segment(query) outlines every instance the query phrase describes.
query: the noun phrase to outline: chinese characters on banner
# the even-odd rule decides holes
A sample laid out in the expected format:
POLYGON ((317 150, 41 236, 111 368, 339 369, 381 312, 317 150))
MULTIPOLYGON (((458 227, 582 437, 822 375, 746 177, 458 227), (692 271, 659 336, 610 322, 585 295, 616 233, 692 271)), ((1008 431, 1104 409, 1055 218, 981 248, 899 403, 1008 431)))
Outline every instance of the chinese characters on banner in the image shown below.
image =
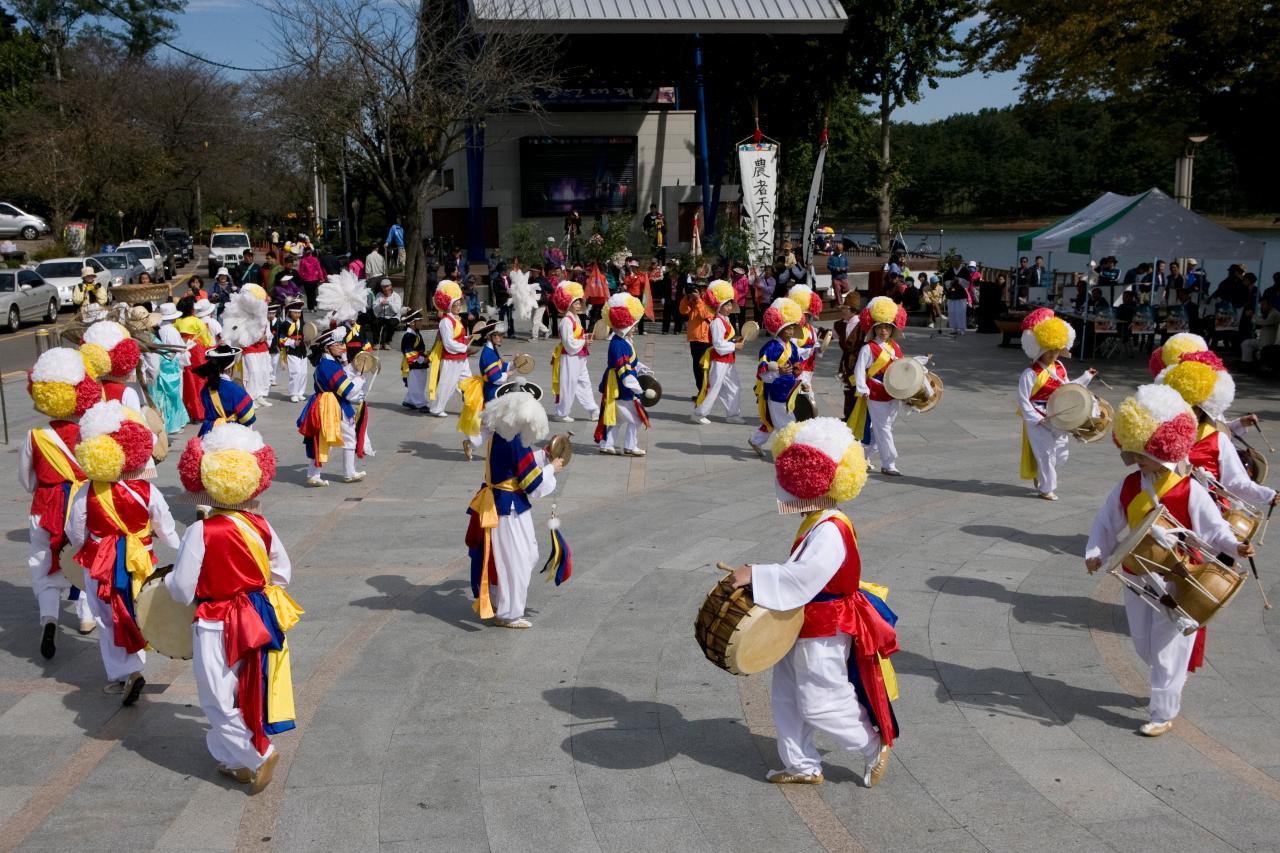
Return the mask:
POLYGON ((739 145, 738 149, 743 199, 743 223, 750 242, 750 262, 753 266, 769 264, 773 256, 777 199, 777 168, 778 146, 770 142, 746 142, 739 145))

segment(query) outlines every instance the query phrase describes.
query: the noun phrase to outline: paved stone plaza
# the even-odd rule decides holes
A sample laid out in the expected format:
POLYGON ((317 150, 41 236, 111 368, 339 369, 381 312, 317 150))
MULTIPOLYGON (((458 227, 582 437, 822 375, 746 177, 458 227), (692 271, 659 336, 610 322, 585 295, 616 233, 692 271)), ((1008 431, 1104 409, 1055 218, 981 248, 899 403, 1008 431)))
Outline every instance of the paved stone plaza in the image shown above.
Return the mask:
MULTIPOLYGON (((79 638, 68 606, 53 661, 39 657, 37 616, 25 569, 27 501, 13 478, 19 441, 34 419, 19 379, 7 384, 10 423, 0 583, 0 848, 29 850, 548 851, 751 851, 1280 850, 1280 615, 1265 614, 1253 582, 1209 630, 1208 665, 1190 679, 1174 733, 1154 741, 1139 736, 1147 685, 1125 629, 1118 582, 1085 574, 1081 554, 1092 514, 1123 471, 1111 442, 1073 446, 1055 504, 1039 501, 1016 477, 1014 394, 1022 351, 996 348, 997 335, 933 340, 915 328, 904 343, 908 352, 934 351, 947 394, 935 412, 899 418, 900 480, 876 476, 848 510, 859 532, 864 578, 886 584, 898 615, 901 740, 882 786, 860 788, 861 759, 830 752, 824 786, 780 789, 763 780, 776 761, 768 705, 768 675, 737 679, 706 662, 691 636, 694 613, 719 575, 714 563, 784 558, 799 519, 776 515, 771 470, 745 446, 750 426, 690 424, 692 377, 683 337, 638 337, 641 358, 655 368, 668 396, 653 411, 645 458, 599 457, 588 443, 593 424, 573 423, 578 453, 554 498, 534 504, 541 542, 553 501, 574 554, 574 577, 560 589, 534 578, 528 632, 483 627, 470 610, 463 512, 482 475, 481 462, 465 463, 455 422, 404 412, 395 353, 372 391, 371 434, 378 452, 363 483, 305 490, 295 406, 279 399, 258 421, 282 461, 265 513, 286 543, 294 564, 293 595, 308 613, 291 633, 300 728, 275 739, 283 755, 272 786, 256 798, 217 774, 206 747, 189 664, 151 655, 145 697, 134 709, 105 694, 96 637, 79 638)), ((1256 410, 1280 441, 1280 406, 1272 389, 1241 378, 1237 411, 1256 410)), ((1147 377, 1144 359, 1096 364, 1115 390, 1093 386, 1115 403, 1147 377)), ((840 393, 829 358, 816 381, 822 411, 839 413, 840 393)), ((549 344, 509 342, 503 349, 537 356, 535 379, 549 388, 549 344)), ((1272 596, 1280 599, 1276 542, 1258 561, 1272 596)), ((171 499, 179 488, 171 460, 158 480, 171 499)), ((739 361, 747 405, 753 359, 739 361)), ((172 501, 180 522, 191 521, 191 507, 172 501)), ((591 362, 598 379, 603 347, 591 362)))

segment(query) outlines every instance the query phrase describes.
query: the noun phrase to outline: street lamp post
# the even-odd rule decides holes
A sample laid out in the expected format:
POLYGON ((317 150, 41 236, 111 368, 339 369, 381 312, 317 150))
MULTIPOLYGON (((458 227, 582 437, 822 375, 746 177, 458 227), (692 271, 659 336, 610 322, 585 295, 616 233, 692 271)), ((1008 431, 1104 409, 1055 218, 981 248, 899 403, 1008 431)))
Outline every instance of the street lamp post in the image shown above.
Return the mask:
POLYGON ((119 242, 121 243, 125 242, 124 225, 123 226, 124 210, 118 210, 117 213, 119 228, 119 242))
POLYGON ((1187 136, 1187 144, 1183 154, 1175 160, 1175 178, 1174 183, 1176 200, 1185 208, 1191 209, 1191 194, 1195 151, 1198 146, 1207 140, 1208 134, 1196 133, 1187 136))

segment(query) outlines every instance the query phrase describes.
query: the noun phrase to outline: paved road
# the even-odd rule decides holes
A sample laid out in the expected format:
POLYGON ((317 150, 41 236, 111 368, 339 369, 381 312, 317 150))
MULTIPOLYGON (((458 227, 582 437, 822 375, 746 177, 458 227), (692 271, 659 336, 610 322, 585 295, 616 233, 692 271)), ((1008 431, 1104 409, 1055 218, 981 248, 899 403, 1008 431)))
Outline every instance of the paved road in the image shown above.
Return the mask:
MULTIPOLYGON (((1037 500, 1017 481, 1013 386, 1024 357, 985 336, 925 342, 913 331, 909 351, 935 350, 948 390, 938 410, 900 420, 903 479, 874 481, 849 508, 859 532, 865 577, 891 586, 890 603, 899 613, 902 742, 882 787, 859 788, 860 761, 828 753, 826 785, 785 791, 761 781, 776 764, 764 677, 735 678, 707 664, 691 638, 694 613, 718 575, 713 562, 783 557, 796 523, 775 513, 770 470, 746 449, 747 427, 687 422, 692 381, 683 340, 642 337, 641 356, 658 370, 669 397, 655 410, 644 459, 601 458, 586 447, 587 424, 574 425, 580 450, 554 499, 574 554, 575 577, 563 587, 534 583, 531 631, 482 627, 469 610, 462 514, 482 471, 463 460, 454 422, 404 413, 393 368, 375 386, 371 431, 378 450, 363 484, 305 491, 294 406, 280 401, 261 416, 262 429, 281 454, 280 476, 265 503, 295 562, 294 595, 308 613, 291 635, 301 728, 276 740, 284 755, 272 788, 252 799, 217 775, 203 745, 202 723, 187 665, 154 656, 144 702, 128 710, 98 691, 103 678, 95 642, 65 633, 52 663, 38 658, 35 611, 24 574, 25 505, 14 489, 2 498, 9 534, 0 544, 0 849, 583 851, 1274 850, 1280 817, 1280 623, 1248 588, 1210 630, 1207 667, 1191 679, 1175 733, 1155 741, 1139 737, 1145 690, 1113 581, 1086 576, 1080 557, 1088 522, 1122 469, 1110 445, 1074 446, 1056 505, 1037 500)), ((1115 403, 1142 378, 1142 361, 1100 365, 1115 403)), ((1242 407, 1280 420, 1275 391, 1241 380, 1242 407)), ((827 412, 837 406, 835 380, 817 382, 827 412)), ((1259 565, 1278 598, 1273 547, 1259 565)), ((538 379, 547 382, 549 345, 537 343, 538 379)), ((159 483, 172 495, 177 475, 166 463, 159 483)), ((551 507, 545 500, 535 507, 540 529, 551 507)))

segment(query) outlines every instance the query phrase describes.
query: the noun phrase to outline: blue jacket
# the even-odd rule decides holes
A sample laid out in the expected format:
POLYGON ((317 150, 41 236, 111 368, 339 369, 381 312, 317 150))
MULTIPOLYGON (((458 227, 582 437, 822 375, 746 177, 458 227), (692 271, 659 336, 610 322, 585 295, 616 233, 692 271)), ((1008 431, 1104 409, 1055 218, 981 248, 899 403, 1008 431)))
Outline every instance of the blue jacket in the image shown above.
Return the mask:
POLYGON ((626 376, 637 377, 636 365, 637 360, 634 348, 629 340, 614 333, 610 340, 608 354, 607 369, 601 379, 598 390, 605 393, 610 375, 615 373, 618 389, 617 401, 630 401, 636 399, 637 395, 623 383, 626 376))
MULTIPOLYGON (((770 364, 783 361, 797 367, 802 362, 798 347, 792 342, 783 342, 775 338, 768 341, 761 349, 757 374, 758 378, 764 373, 766 363, 770 364)), ((770 381, 764 381, 764 391, 766 399, 776 402, 787 402, 799 378, 793 375, 780 375, 770 381)))

